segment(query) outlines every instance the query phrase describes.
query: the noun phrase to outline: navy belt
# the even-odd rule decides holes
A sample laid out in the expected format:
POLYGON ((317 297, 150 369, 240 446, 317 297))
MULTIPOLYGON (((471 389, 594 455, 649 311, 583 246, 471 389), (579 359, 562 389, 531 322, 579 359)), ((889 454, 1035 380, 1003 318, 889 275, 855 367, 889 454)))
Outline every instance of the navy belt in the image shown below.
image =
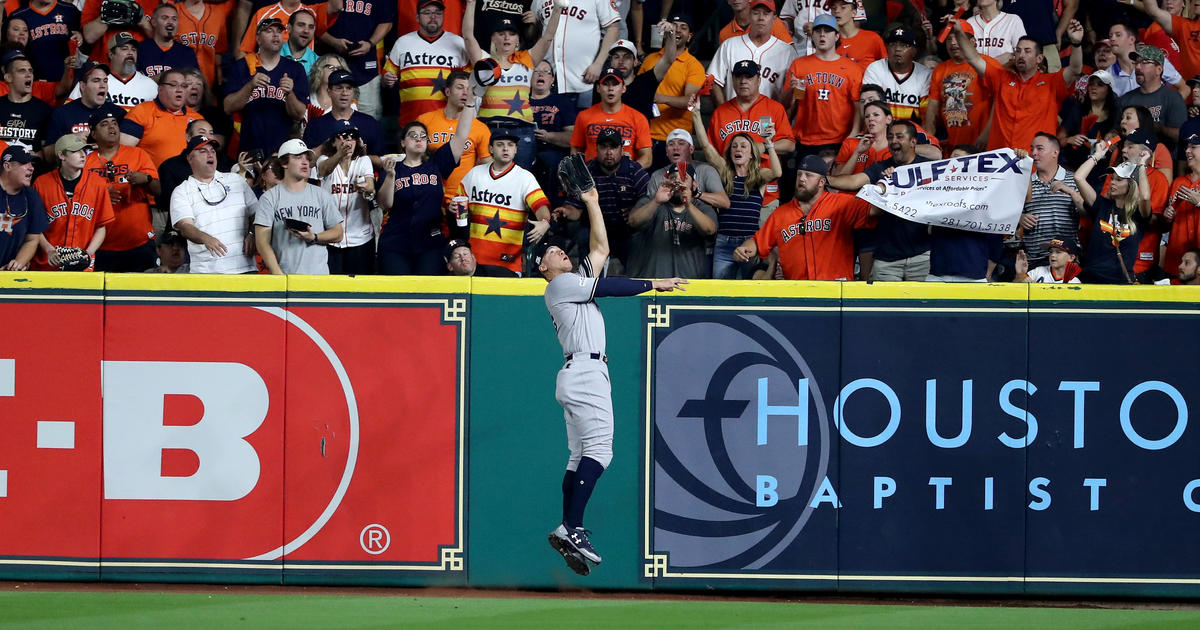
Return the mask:
POLYGON ((579 360, 586 359, 598 360, 607 363, 608 361, 608 357, 600 353, 593 353, 577 352, 579 353, 568 354, 564 355, 564 360, 569 361, 579 359, 579 360))

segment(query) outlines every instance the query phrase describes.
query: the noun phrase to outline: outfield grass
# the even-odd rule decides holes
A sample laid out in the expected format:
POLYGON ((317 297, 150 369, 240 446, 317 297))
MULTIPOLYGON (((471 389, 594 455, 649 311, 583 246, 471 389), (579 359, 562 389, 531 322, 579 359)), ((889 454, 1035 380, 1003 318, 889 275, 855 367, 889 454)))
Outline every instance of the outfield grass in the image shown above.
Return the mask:
POLYGON ((1200 611, 916 606, 709 601, 587 600, 571 598, 422 598, 391 596, 281 595, 251 595, 187 593, 102 593, 0 592, 0 628, 182 628, 193 629, 286 628, 355 629, 378 628, 451 628, 576 630, 580 628, 717 629, 750 628, 887 628, 925 630, 948 628, 1038 630, 1200 628, 1200 611))

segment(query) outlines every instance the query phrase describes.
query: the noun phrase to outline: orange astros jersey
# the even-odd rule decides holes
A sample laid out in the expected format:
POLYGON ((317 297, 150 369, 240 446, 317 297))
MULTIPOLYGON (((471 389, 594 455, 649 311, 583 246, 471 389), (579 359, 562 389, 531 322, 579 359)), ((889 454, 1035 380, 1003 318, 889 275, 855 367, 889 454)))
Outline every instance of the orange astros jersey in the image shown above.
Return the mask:
POLYGON ((784 84, 789 90, 794 77, 800 79, 807 85, 804 91, 793 90, 797 103, 797 113, 793 128, 797 144, 803 143, 808 146, 835 144, 845 139, 853 127, 862 79, 863 71, 856 63, 843 57, 830 61, 821 61, 814 54, 794 59, 788 70, 784 84))
MULTIPOLYGON (((97 227, 108 226, 116 219, 108 192, 106 183, 103 179, 84 169, 71 197, 67 198, 59 170, 44 174, 35 180, 34 187, 43 200, 49 220, 49 228, 42 234, 52 246, 86 248, 90 243, 97 227)), ((44 251, 39 248, 32 264, 33 270, 53 270, 44 251)))
POLYGON ((477 166, 468 171, 460 185, 459 194, 468 196, 469 227, 471 249, 479 263, 501 266, 516 272, 522 272, 522 247, 527 219, 541 209, 549 210, 549 203, 533 174, 514 163, 500 173, 494 173, 488 164, 477 166))
MULTIPOLYGON (((709 140, 719 153, 723 154, 730 138, 740 132, 746 132, 757 142, 762 143, 763 139, 759 132, 759 118, 770 117, 775 125, 775 141, 794 139, 793 132, 785 111, 780 103, 760 94, 756 101, 744 111, 739 107, 736 98, 728 101, 715 108, 710 118, 708 133, 709 140)), ((778 180, 767 183, 764 193, 764 204, 769 204, 778 199, 778 180)), ((763 168, 770 168, 769 159, 765 154, 761 162, 763 168)))
MULTIPOLYGON (((471 168, 490 160, 490 132, 485 124, 476 119, 472 123, 472 127, 464 150, 458 165, 444 182, 444 207, 448 206, 449 199, 458 194, 459 186, 466 174, 471 168)), ((444 108, 426 113, 418 117, 417 121, 425 125, 429 137, 427 154, 431 154, 453 138, 458 122, 445 117, 444 108)))
POLYGON ((125 251, 142 245, 154 237, 151 221, 147 186, 132 186, 127 179, 128 172, 143 172, 158 180, 157 169, 146 152, 137 147, 121 145, 110 161, 105 160, 98 151, 89 154, 85 163, 85 170, 104 179, 106 186, 119 192, 124 198, 122 204, 112 206, 116 220, 107 226, 106 237, 100 249, 107 251, 125 251))
POLYGON ((786 280, 853 280, 855 251, 853 241, 852 230, 873 227, 875 222, 869 215, 869 205, 851 194, 823 192, 806 216, 795 200, 777 208, 754 236, 760 257, 765 258, 772 249, 779 248, 779 261, 786 280))
POLYGON ((400 97, 400 124, 405 125, 424 113, 444 108, 445 96, 442 90, 447 76, 453 70, 466 64, 465 42, 460 36, 447 32, 432 40, 428 40, 417 31, 408 33, 397 39, 385 60, 384 71, 398 75, 397 85, 400 97))
POLYGON ((234 3, 227 2, 217 3, 206 2, 200 5, 203 14, 198 18, 188 10, 184 1, 178 0, 174 2, 178 15, 178 27, 176 38, 179 42, 195 51, 199 68, 204 75, 210 87, 216 86, 216 73, 217 55, 227 52, 228 40, 226 25, 234 3))

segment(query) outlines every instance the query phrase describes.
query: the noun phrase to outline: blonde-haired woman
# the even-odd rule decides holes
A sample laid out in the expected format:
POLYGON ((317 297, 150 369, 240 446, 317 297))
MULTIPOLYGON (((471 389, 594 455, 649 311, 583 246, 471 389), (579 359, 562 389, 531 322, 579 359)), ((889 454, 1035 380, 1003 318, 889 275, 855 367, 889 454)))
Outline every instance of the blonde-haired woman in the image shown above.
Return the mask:
MULTIPOLYGON (((343 58, 336 54, 331 53, 320 56, 314 64, 312 69, 309 73, 310 101, 308 105, 308 119, 312 120, 332 110, 332 99, 329 92, 328 77, 335 69, 348 70, 348 64, 343 58)), ((351 107, 357 110, 356 104, 351 107)))
POLYGON ((1082 282, 1102 284, 1132 284, 1133 267, 1137 259, 1141 231, 1145 229, 1151 215, 1150 188, 1146 172, 1145 156, 1139 164, 1124 162, 1112 168, 1112 178, 1106 192, 1099 194, 1088 181, 1088 176, 1103 159, 1108 148, 1099 143, 1093 154, 1089 156, 1075 173, 1074 178, 1086 210, 1093 221, 1083 260, 1083 271, 1080 276, 1082 282))
POLYGON ((782 166, 773 144, 774 125, 760 131, 766 142, 761 147, 748 133, 737 133, 730 138, 723 155, 711 144, 702 121, 699 107, 693 107, 692 114, 696 142, 703 151, 707 162, 716 168, 730 200, 729 208, 718 208, 718 225, 713 256, 713 279, 750 279, 753 275, 753 267, 746 263, 740 263, 733 258, 734 250, 754 235, 759 227, 764 191, 767 183, 778 179, 782 173, 782 166), (761 168, 759 158, 765 148, 771 168, 761 168))

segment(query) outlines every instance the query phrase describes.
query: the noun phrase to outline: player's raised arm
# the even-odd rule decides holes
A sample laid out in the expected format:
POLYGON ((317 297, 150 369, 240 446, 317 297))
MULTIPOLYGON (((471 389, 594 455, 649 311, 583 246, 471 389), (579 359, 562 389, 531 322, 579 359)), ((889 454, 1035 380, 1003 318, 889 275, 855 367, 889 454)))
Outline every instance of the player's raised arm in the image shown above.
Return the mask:
POLYGON ((584 203, 588 213, 590 234, 588 259, 597 276, 604 267, 610 252, 609 242, 603 217, 598 201, 598 190, 593 187, 588 190, 580 193, 579 197, 584 203))

